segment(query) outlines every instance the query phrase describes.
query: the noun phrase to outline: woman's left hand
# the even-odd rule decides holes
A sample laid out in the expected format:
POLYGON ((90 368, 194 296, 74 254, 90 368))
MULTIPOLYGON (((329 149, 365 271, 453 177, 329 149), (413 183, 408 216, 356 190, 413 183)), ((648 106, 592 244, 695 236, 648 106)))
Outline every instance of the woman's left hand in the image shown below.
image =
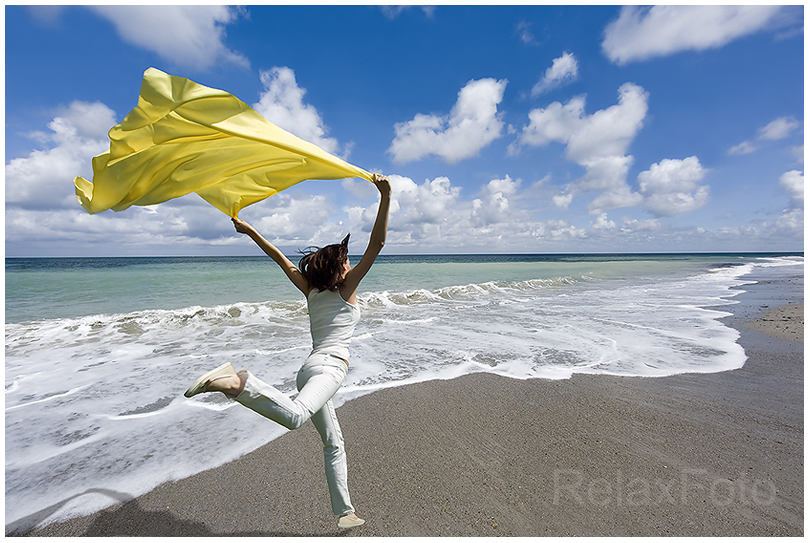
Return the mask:
POLYGON ((246 222, 238 218, 235 217, 231 219, 233 223, 237 232, 244 234, 249 234, 253 231, 253 227, 246 222))

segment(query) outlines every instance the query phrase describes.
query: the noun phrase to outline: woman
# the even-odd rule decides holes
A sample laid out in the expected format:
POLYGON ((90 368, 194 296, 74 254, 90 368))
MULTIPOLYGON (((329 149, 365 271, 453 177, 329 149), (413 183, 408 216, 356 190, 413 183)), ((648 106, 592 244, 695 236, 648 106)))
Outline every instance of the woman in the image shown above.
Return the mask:
POLYGON ((373 181, 382 196, 367 250, 357 265, 351 268, 348 257, 348 235, 341 244, 330 245, 304 255, 297 268, 276 248, 245 222, 236 218, 232 219, 237 231, 251 237, 263 251, 279 265, 291 281, 307 298, 313 347, 312 351, 298 372, 296 384, 300 394, 293 400, 244 370, 238 372, 228 363, 201 376, 185 393, 186 398, 205 392, 220 392, 262 415, 290 429, 298 428, 311 418, 323 441, 326 473, 333 512, 338 516, 338 525, 344 528, 358 526, 364 523, 355 513, 350 501, 347 485, 347 467, 343 440, 331 399, 342 383, 348 371, 349 342, 361 314, 357 305, 357 288, 383 247, 386 237, 391 188, 387 176, 374 174, 373 181))

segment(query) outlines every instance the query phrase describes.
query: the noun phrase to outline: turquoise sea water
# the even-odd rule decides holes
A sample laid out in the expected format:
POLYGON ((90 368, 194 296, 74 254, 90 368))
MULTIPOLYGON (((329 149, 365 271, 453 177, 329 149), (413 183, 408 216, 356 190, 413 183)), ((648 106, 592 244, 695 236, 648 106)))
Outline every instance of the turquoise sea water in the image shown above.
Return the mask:
MULTIPOLYGON (((5 261, 6 285, 5 323, 101 314, 122 313, 153 309, 178 309, 194 306, 208 307, 232 303, 294 300, 300 296, 268 257, 251 257, 26 258, 10 258, 5 261)), ((755 258, 789 256, 782 254, 724 254, 586 255, 465 255, 381 256, 362 284, 362 291, 407 291, 417 289, 435 289, 459 285, 568 277, 612 278, 702 269, 713 264, 740 264, 755 258)))
MULTIPOLYGON (((5 374, 6 522, 44 522, 92 511, 114 503, 99 488, 136 496, 167 480, 185 477, 231 460, 281 435, 286 430, 215 394, 186 399, 181 394, 196 376, 228 360, 293 395, 295 374, 310 348, 305 300, 268 257, 203 258, 166 258, 6 259, 5 374), (216 441, 217 429, 240 428, 241 439, 216 441)), ((719 321, 751 274, 803 274, 802 254, 684 254, 680 255, 519 255, 381 256, 361 286, 359 301, 363 316, 354 336, 349 376, 335 398, 336 405, 374 390, 432 379, 446 379, 473 372, 488 372, 515 378, 568 378, 574 373, 661 376, 685 372, 713 372, 739 368, 746 355, 737 343, 738 333, 719 321)))

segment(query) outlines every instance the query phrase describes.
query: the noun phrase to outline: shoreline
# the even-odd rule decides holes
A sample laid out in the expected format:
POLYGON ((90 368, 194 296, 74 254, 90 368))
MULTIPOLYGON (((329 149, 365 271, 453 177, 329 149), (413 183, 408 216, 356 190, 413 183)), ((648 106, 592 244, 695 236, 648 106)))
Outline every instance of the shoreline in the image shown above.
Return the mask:
POLYGON ((353 536, 608 536, 637 535, 656 536, 803 535, 803 343, 776 336, 789 329, 792 338, 802 338, 803 277, 749 284, 723 320, 738 331, 748 359, 743 368, 719 373, 649 378, 577 374, 566 380, 516 380, 478 372, 448 381, 431 381, 383 390, 346 402, 338 411, 346 441, 353 503, 367 524, 347 532, 338 528, 330 511, 317 433, 310 423, 226 465, 178 481, 168 482, 135 499, 119 496, 121 503, 88 516, 74 518, 15 535, 46 536, 324 536, 346 534, 353 536))

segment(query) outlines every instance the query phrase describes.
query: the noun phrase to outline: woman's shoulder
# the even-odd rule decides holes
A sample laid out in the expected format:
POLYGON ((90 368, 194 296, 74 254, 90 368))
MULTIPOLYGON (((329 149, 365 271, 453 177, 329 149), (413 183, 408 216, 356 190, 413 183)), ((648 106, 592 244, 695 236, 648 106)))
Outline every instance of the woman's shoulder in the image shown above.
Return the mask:
POLYGON ((320 290, 313 288, 307 296, 307 299, 310 304, 319 302, 322 300, 324 301, 320 303, 345 304, 355 308, 357 308, 356 304, 352 303, 344 298, 343 294, 338 290, 333 291, 328 289, 320 290))
POLYGON ((309 302, 310 302, 315 299, 322 293, 325 292, 315 287, 310 287, 309 292, 305 294, 308 301, 309 302))

